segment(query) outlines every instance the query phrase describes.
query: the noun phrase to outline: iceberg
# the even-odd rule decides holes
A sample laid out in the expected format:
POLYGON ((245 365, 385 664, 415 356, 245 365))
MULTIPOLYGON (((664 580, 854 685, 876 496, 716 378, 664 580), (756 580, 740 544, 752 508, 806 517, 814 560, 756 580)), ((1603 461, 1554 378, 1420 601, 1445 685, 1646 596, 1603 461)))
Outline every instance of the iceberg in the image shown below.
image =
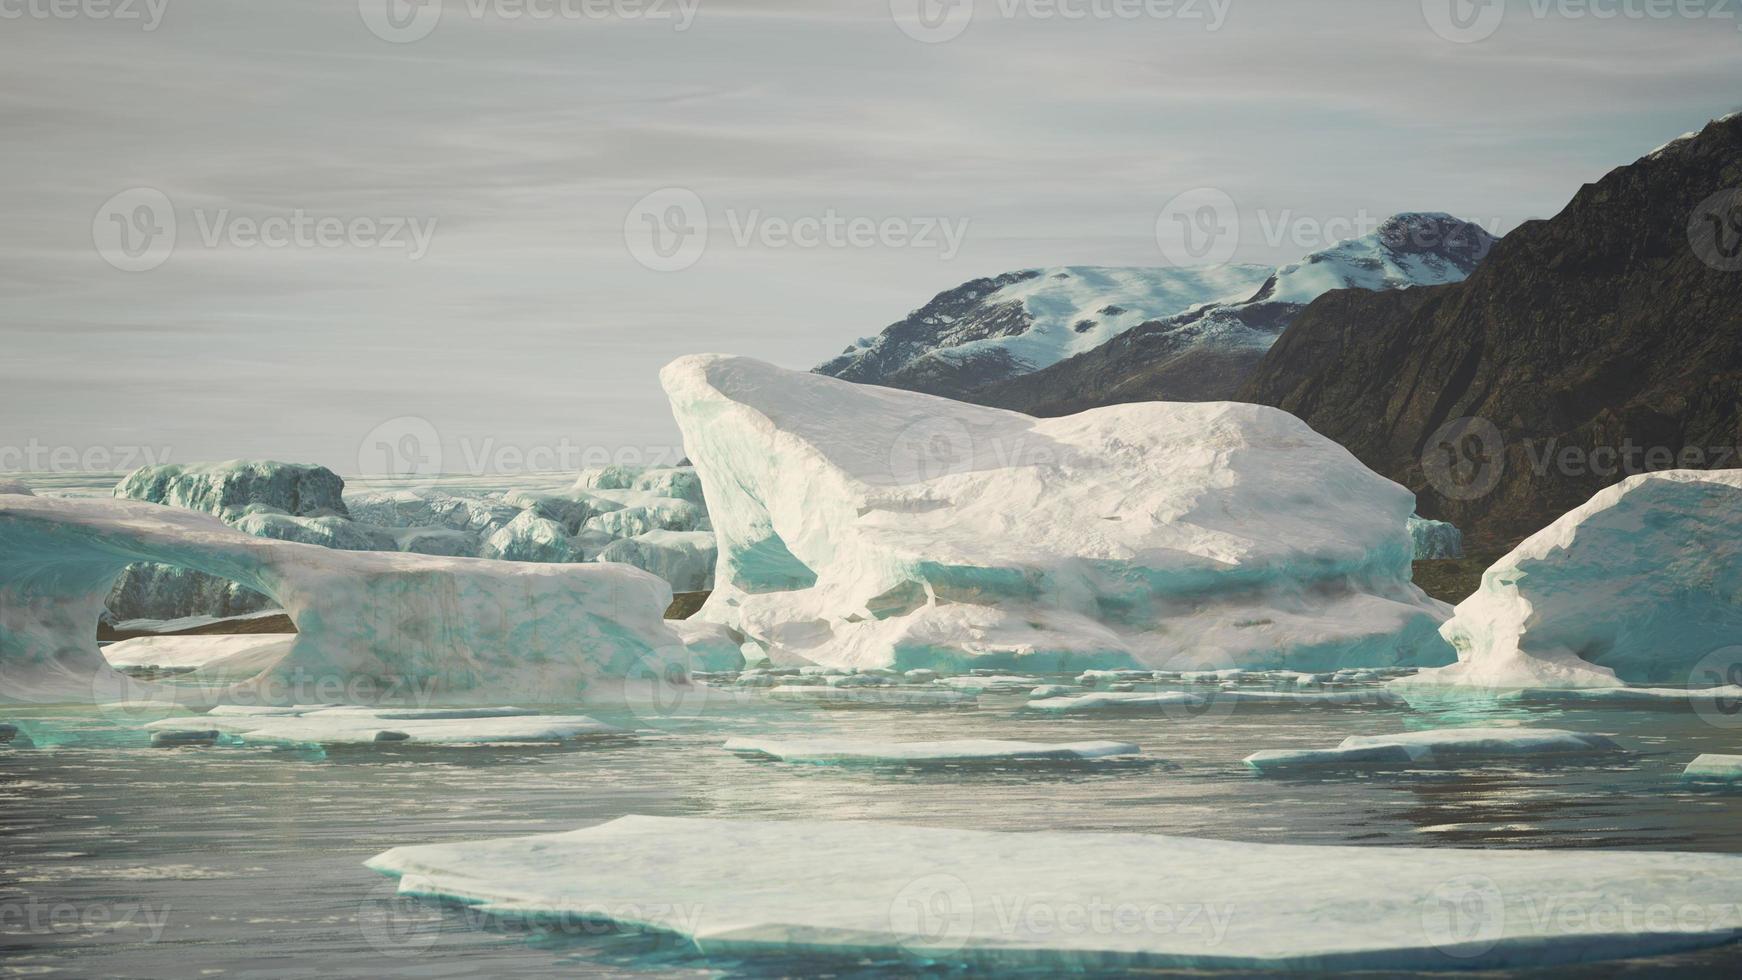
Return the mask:
POLYGON ((96 646, 93 630, 114 581, 129 564, 142 561, 169 563, 239 582, 276 599, 299 630, 282 659, 236 688, 195 692, 212 700, 280 702, 312 689, 350 701, 413 696, 430 699, 536 698, 543 702, 567 702, 619 695, 632 678, 682 676, 683 647, 661 618, 672 596, 666 583, 647 573, 622 565, 543 565, 396 553, 343 551, 252 536, 193 511, 137 501, 0 496, 0 698, 54 701, 173 696, 133 683, 110 667, 96 646))
POLYGON ((577 915, 685 937, 704 955, 824 955, 856 960, 897 956, 924 964, 967 962, 1053 971, 1142 968, 1347 971, 1521 968, 1660 954, 1730 943, 1742 932, 1742 856, 1699 853, 1263 844, 1129 833, 1001 832, 911 826, 871 821, 785 821, 629 816, 595 826, 557 834, 397 847, 368 860, 370 869, 398 878, 400 895, 455 900, 497 916, 551 919, 577 915), (1698 910, 1691 916, 1641 914, 1655 908, 1698 910))
POLYGON ((1677 470, 1636 475, 1606 489, 1530 537, 1484 572, 1480 589, 1460 604, 1440 632, 1457 649, 1458 663, 1421 672, 1404 683, 1470 686, 1494 689, 1619 687, 1625 684, 1704 687, 1737 683, 1742 654, 1734 645, 1742 630, 1742 537, 1735 532, 1742 519, 1742 470, 1710 471, 1677 470))
POLYGON ((693 592, 710 590, 713 584, 716 555, 716 544, 713 532, 652 530, 611 542, 598 551, 595 560, 628 564, 659 576, 670 584, 675 592, 693 592))
POLYGON ((1142 403, 1045 420, 911 392, 860 385, 721 354, 674 360, 660 375, 705 493, 719 549, 715 589, 697 617, 731 625, 782 662, 963 672, 970 666, 1036 671, 1147 667, 1268 667, 1306 670, 1448 663, 1454 654, 1435 632, 1449 610, 1410 583, 1412 496, 1284 412, 1237 403, 1142 403))
POLYGON ((1408 521, 1408 528, 1413 542, 1413 557, 1417 560, 1459 559, 1463 557, 1462 533, 1458 528, 1447 522, 1425 519, 1413 514, 1408 521))
POLYGON ((1043 743, 990 739, 973 739, 915 742, 884 742, 843 739, 779 740, 735 737, 724 744, 725 751, 747 756, 797 763, 834 764, 953 765, 975 763, 1080 761, 1139 754, 1136 744, 1113 741, 1083 741, 1068 743, 1043 743))
POLYGON ((1624 749, 1605 736, 1554 729, 1504 728, 1458 728, 1429 730, 1378 736, 1351 736, 1333 749, 1269 750, 1254 753, 1244 760, 1247 765, 1261 773, 1312 767, 1351 767, 1374 764, 1400 764, 1499 759, 1556 757, 1622 753, 1624 749))

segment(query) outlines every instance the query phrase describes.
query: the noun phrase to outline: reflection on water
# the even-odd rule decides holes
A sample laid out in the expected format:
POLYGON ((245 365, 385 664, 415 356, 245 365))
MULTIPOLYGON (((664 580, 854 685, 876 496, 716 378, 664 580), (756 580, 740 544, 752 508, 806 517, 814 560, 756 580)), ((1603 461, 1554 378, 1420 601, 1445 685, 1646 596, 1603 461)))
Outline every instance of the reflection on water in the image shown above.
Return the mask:
MULTIPOLYGON (((1469 847, 1588 847, 1742 852, 1742 795, 1684 789, 1675 780, 1697 753, 1742 751, 1742 738, 1690 712, 1528 707, 1446 698, 1404 707, 1281 710, 1243 705, 1230 714, 1042 718, 1017 713, 1022 695, 982 695, 980 710, 846 710, 763 703, 708 707, 681 718, 597 716, 644 733, 633 741, 525 751, 477 748, 305 752, 246 747, 153 750, 132 724, 94 709, 19 709, 0 719, 20 722, 42 748, 0 753, 0 967, 16 973, 139 977, 332 975, 366 977, 494 975, 545 976, 816 975, 819 964, 797 959, 706 960, 678 941, 591 927, 543 931, 454 908, 403 902, 360 862, 393 845, 568 830, 630 813, 759 818, 853 818, 996 830, 1058 829, 1166 833, 1251 841, 1469 847), (1625 758, 1554 765, 1506 764, 1303 778, 1257 778, 1239 760, 1257 749, 1332 746, 1346 736, 1468 724, 1526 724, 1608 734, 1639 753, 1625 758), (977 737, 1070 741, 1103 738, 1137 742, 1147 758, 1141 764, 920 769, 791 765, 731 756, 718 745, 732 735, 853 737, 896 741, 977 737)), ((1643 974, 1673 967, 1736 972, 1742 953, 1731 949, 1552 973, 1553 977, 1643 974)), ((831 963, 829 972, 850 977, 914 971, 912 963, 831 963)))

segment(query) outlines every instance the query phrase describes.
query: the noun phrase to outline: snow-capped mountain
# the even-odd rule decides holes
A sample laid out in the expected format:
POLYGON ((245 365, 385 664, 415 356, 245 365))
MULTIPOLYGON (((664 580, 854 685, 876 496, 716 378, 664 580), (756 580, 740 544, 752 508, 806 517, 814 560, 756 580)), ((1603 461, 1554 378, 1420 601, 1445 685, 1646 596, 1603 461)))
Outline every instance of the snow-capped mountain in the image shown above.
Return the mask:
POLYGON ((1151 399, 1208 400, 1228 397, 1295 314, 1319 294, 1342 287, 1378 290, 1461 281, 1486 253, 1494 239, 1478 226, 1442 213, 1403 213, 1388 220, 1373 234, 1342 242, 1280 268, 1252 265, 1188 268, 1066 267, 1024 270, 969 282, 943 293, 875 337, 863 339, 815 371, 847 380, 915 390, 1053 416, 1115 402, 1151 399))
POLYGON ((1147 322, 1122 333, 1097 348, 1062 361, 1046 369, 985 384, 962 395, 967 400, 1049 417, 1106 405, 1145 400, 1204 401, 1230 399, 1284 329, 1311 301, 1335 289, 1390 290, 1463 281, 1487 254, 1496 239, 1479 226, 1440 212, 1412 212, 1394 215, 1371 234, 1338 243, 1274 271, 1253 294, 1238 301, 1208 304, 1176 315, 1147 322))
POLYGON ((1030 373, 1094 348, 1142 323, 1182 313, 1205 304, 1248 298, 1275 270, 1257 265, 1228 265, 1201 269, 1093 267, 1084 266, 1029 269, 971 281, 943 293, 875 337, 862 339, 837 357, 816 368, 816 372, 848 380, 956 396, 982 384, 1030 373))

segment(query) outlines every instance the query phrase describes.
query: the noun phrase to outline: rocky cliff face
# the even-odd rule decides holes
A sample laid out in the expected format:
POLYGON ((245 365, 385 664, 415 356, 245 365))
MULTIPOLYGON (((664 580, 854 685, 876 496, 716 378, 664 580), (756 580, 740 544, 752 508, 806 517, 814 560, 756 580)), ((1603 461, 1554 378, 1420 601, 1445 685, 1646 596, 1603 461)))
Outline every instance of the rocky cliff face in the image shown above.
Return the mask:
POLYGON ((1481 542, 1513 543, 1627 474, 1670 468, 1722 469, 1742 466, 1742 283, 1742 119, 1732 115, 1583 187, 1560 214, 1511 232, 1466 282, 1385 293, 1339 290, 1312 302, 1264 357, 1238 397, 1286 409, 1350 449, 1365 463, 1417 492, 1422 515, 1450 520, 1481 542))

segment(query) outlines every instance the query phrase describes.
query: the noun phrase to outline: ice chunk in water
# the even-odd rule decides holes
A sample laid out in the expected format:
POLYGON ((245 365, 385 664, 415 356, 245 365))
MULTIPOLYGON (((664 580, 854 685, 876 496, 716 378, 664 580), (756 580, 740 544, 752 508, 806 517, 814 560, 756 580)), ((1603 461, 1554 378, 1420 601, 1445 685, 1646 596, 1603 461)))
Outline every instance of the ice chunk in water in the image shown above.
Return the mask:
POLYGON ((768 695, 775 700, 790 702, 805 702, 838 706, 889 707, 922 707, 926 706, 973 707, 978 704, 975 692, 959 691, 943 687, 854 687, 781 685, 769 689, 768 695))
POLYGON ((216 729, 237 736, 244 742, 280 745, 365 745, 380 742, 403 742, 451 745, 498 743, 560 742, 582 737, 626 734, 623 730, 585 716, 541 715, 519 708, 473 709, 469 708, 379 709, 319 706, 293 714, 258 713, 239 715, 218 715, 216 711, 203 717, 162 720, 144 726, 158 735, 216 729))
POLYGON ((1331 767, 1503 758, 1584 755, 1621 752, 1625 751, 1606 736, 1553 729, 1507 728, 1457 728, 1420 731, 1388 735, 1347 737, 1336 749, 1268 750, 1255 753, 1244 760, 1248 766, 1262 773, 1284 769, 1331 767))
POLYGON ((1687 765, 1681 777, 1685 782, 1735 784, 1742 783, 1742 755, 1732 755, 1707 753, 1699 756, 1687 765))
POLYGON ((689 937, 704 954, 803 953, 1028 964, 1050 970, 1118 968, 1380 970, 1517 968, 1657 954, 1730 942, 1742 931, 1742 856, 1700 853, 1263 844, 1124 833, 1040 832, 1006 833, 853 821, 769 821, 631 816, 569 833, 394 848, 368 861, 369 868, 399 877, 401 894, 454 898, 506 916, 586 914, 689 937), (1680 922, 1624 913, 1625 909, 1698 908, 1702 915, 1680 922), (1547 909, 1577 909, 1580 914, 1541 914, 1547 909))
POLYGON ((972 739, 914 742, 884 742, 843 739, 809 739, 787 740, 735 738, 724 743, 725 750, 743 755, 775 759, 788 762, 824 763, 954 764, 976 762, 1070 761, 1134 755, 1140 751, 1136 744, 1114 741, 1086 741, 1067 743, 1043 743, 989 739, 972 739))

